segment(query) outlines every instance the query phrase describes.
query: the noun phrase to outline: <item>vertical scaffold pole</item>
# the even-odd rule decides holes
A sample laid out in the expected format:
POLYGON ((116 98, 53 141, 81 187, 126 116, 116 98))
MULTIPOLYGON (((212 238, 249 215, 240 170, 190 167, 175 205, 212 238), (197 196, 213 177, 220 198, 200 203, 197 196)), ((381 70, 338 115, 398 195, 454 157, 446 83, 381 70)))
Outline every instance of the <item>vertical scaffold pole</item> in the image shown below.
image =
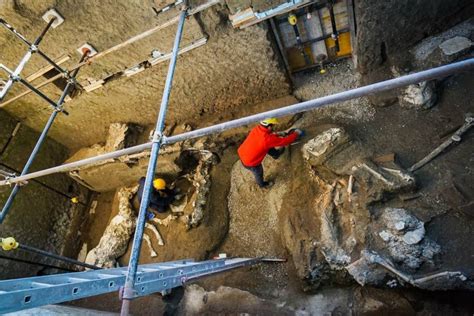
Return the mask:
MULTIPOLYGON (((18 76, 24 68, 32 56, 32 54, 36 52, 38 48, 36 47, 39 45, 47 31, 49 30, 54 22, 54 19, 51 19, 45 28, 42 32, 36 39, 33 44, 30 44, 28 51, 24 56, 20 62, 11 75, 9 79, 3 88, 0 92, 0 100, 2 100, 10 89, 14 82, 14 78, 18 76)), ((21 39, 29 44, 29 42, 8 24, 2 19, 0 19, 1 24, 5 26, 9 30, 11 31, 21 39)))
MULTIPOLYGON (((29 157, 27 162, 22 170, 21 175, 24 175, 28 173, 29 169, 40 149, 58 113, 62 111, 62 106, 66 97, 71 89, 75 84, 75 78, 80 68, 74 70, 70 78, 69 78, 66 86, 47 122, 38 140, 37 141, 33 150, 29 157)), ((19 190, 21 185, 17 183, 14 187, 3 208, 0 214, 0 223, 2 223, 8 213, 19 190)), ((81 59, 81 63, 88 56, 89 52, 85 52, 81 59)))
POLYGON ((134 287, 139 257, 144 230, 145 222, 145 215, 149 205, 151 189, 159 152, 162 141, 162 134, 172 85, 178 52, 184 24, 187 13, 187 7, 184 7, 180 15, 178 26, 173 47, 172 55, 169 66, 165 85, 160 108, 153 137, 150 158, 145 181, 143 194, 140 206, 139 213, 134 236, 132 248, 125 285, 121 291, 122 303, 121 315, 129 315, 130 302, 134 297, 134 287))

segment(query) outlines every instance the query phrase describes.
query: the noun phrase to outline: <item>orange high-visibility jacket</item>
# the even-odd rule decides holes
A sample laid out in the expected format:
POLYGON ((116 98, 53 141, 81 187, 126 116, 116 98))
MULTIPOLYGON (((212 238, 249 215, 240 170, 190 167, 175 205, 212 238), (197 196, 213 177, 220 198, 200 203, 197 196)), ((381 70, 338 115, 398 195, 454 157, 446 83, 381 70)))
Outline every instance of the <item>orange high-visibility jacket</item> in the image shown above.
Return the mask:
POLYGON ((258 166, 263 160, 270 149, 276 147, 286 146, 297 140, 298 134, 294 132, 284 138, 273 133, 267 128, 261 125, 259 125, 253 128, 245 140, 238 149, 238 154, 244 166, 251 167, 258 166))

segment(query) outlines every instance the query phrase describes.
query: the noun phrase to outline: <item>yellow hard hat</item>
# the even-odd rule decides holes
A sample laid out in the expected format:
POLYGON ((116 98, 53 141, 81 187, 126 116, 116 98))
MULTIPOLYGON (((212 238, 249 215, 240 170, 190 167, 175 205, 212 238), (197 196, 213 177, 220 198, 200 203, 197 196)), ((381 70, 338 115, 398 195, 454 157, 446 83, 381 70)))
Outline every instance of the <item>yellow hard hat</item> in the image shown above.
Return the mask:
POLYGON ((165 189, 166 185, 166 183, 164 179, 160 178, 157 178, 153 181, 153 185, 156 190, 161 190, 165 189))
POLYGON ((265 126, 274 125, 279 123, 277 119, 275 118, 269 118, 267 119, 266 119, 260 122, 261 125, 265 126))
POLYGON ((19 245, 19 243, 12 237, 8 237, 6 238, 1 238, 0 240, 0 244, 3 250, 7 251, 9 250, 16 249, 19 245))
POLYGON ((289 24, 293 26, 297 24, 297 18, 295 14, 291 13, 290 15, 289 13, 288 20, 289 24))
POLYGON ((71 202, 75 204, 79 203, 79 201, 78 197, 72 197, 71 200, 71 202))

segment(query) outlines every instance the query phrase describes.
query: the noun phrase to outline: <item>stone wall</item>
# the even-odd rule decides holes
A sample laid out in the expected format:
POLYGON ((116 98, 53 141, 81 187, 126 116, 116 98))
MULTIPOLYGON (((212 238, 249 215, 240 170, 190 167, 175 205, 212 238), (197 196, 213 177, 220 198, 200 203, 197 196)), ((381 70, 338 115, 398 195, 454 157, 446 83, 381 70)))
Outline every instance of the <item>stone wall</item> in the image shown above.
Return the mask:
MULTIPOLYGON (((76 240, 75 232, 71 231, 73 220, 85 210, 89 193, 67 176, 62 174, 58 174, 31 181, 20 190, 6 219, 0 226, 0 237, 14 236, 18 242, 56 253, 66 253, 70 254, 71 250, 67 242, 68 236, 76 240), (69 198, 79 196, 79 203, 73 204, 69 198)), ((9 172, 19 173, 26 162, 40 134, 21 124, 17 127, 18 121, 0 110, 0 168, 9 172)), ((61 164, 67 157, 68 153, 65 147, 54 141, 48 139, 44 144, 30 170, 34 171, 61 164)), ((21 277, 35 275, 41 270, 40 266, 18 263, 0 258, 0 279, 21 277)), ((25 253, 20 250, 8 252, 0 250, 1 255, 57 265, 57 262, 49 261, 43 258, 25 253)), ((11 187, 3 186, 0 189, 0 206, 3 206, 11 191, 11 187)))

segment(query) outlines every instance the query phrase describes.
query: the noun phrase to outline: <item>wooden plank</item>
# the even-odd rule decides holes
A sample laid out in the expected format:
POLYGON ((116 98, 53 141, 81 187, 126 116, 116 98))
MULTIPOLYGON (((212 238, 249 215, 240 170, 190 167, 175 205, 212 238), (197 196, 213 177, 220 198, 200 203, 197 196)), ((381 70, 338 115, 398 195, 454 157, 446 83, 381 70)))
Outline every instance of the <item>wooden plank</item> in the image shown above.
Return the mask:
POLYGON ((374 162, 380 163, 393 162, 395 161, 395 155, 394 153, 390 153, 388 154, 382 155, 374 158, 374 162))
MULTIPOLYGON (((45 74, 55 68, 53 66, 49 64, 48 65, 40 69, 34 73, 30 75, 25 79, 30 82, 31 82, 41 77, 45 74)), ((70 58, 70 56, 68 55, 64 55, 53 61, 57 64, 60 65, 69 60, 70 58)))
POLYGON ((287 13, 294 10, 301 8, 312 3, 312 0, 307 0, 292 6, 278 11, 270 15, 266 16, 265 17, 265 18, 258 19, 258 18, 247 23, 244 23, 238 27, 242 29, 258 23, 268 19, 275 16, 287 13))
POLYGON ((248 8, 242 11, 240 11, 233 15, 229 15, 229 18, 234 28, 238 27, 245 23, 249 23, 249 22, 254 20, 256 17, 251 7, 248 8))
MULTIPOLYGON (((144 64, 142 62, 133 67, 118 72, 112 75, 108 75, 107 78, 113 76, 123 74, 120 76, 130 77, 141 72, 147 68, 140 64, 144 64), (132 69, 136 67, 136 69, 132 69)), ((182 54, 204 45, 207 43, 207 37, 203 37, 184 47, 179 50, 178 55, 182 54)), ((85 91, 90 92, 102 87, 107 81, 105 77, 97 80, 89 79, 90 84, 83 86, 85 91)), ((148 62, 152 67, 167 60, 171 58, 172 53, 168 53, 164 55, 153 59, 149 59, 148 62)))

